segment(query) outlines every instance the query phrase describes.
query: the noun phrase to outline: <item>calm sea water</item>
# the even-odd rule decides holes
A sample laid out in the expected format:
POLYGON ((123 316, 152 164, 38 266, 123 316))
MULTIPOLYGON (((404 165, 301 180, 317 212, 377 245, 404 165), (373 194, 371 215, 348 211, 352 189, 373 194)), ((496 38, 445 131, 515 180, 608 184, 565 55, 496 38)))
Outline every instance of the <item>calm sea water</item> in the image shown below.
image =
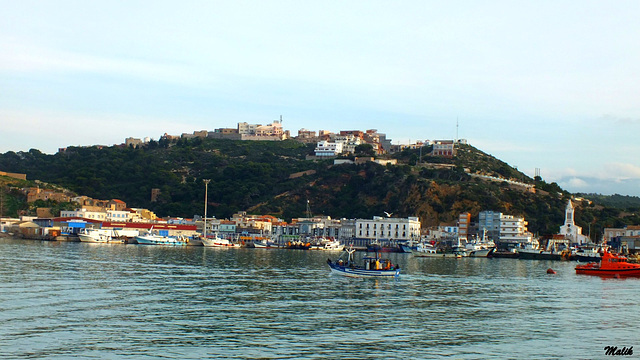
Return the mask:
POLYGON ((354 279, 331 275, 325 262, 330 253, 317 251, 143 246, 30 241, 0 238, 0 359, 56 359, 79 358, 114 359, 197 359, 242 358, 281 359, 385 358, 534 359, 602 359, 605 346, 632 347, 640 354, 639 313, 640 279, 604 279, 574 274, 575 263, 500 259, 442 259, 414 258, 407 254, 390 254, 394 263, 399 263, 404 271, 399 279, 354 279), (556 270, 558 275, 546 275, 549 266, 556 270))

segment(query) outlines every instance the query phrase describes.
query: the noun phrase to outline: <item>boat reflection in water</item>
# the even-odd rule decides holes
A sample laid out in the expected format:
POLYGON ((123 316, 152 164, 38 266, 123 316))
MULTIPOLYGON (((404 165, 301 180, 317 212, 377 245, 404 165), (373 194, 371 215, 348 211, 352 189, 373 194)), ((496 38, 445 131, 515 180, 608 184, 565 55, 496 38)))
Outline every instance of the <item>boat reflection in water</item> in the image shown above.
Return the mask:
POLYGON ((400 269, 398 265, 392 265, 389 259, 382 259, 378 252, 372 257, 368 256, 364 256, 362 260, 364 264, 360 265, 356 264, 353 255, 356 249, 350 248, 349 250, 345 249, 347 256, 346 260, 340 258, 334 261, 327 259, 327 262, 332 272, 341 275, 353 277, 397 277, 400 273, 400 269))

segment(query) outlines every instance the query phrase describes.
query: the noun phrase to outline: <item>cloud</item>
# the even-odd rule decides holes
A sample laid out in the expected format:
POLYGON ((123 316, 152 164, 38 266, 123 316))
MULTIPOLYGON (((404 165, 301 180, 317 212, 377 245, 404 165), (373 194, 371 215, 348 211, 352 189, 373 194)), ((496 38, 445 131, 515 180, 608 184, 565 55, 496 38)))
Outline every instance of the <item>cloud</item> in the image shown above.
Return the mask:
POLYGON ((610 125, 612 124, 625 126, 636 125, 640 125, 640 117, 628 117, 618 116, 610 114, 606 114, 596 119, 600 122, 606 125, 610 125))
POLYGON ((615 163, 608 163, 601 166, 593 165, 600 168, 596 171, 580 171, 570 168, 563 169, 549 172, 549 176, 546 178, 547 182, 556 182, 563 188, 571 192, 599 193, 608 194, 625 194, 629 195, 640 196, 640 167, 634 164, 617 162, 615 163))
POLYGON ((589 185, 585 180, 578 178, 572 178, 567 182, 567 186, 571 188, 578 189, 582 189, 587 188, 590 186, 589 185))

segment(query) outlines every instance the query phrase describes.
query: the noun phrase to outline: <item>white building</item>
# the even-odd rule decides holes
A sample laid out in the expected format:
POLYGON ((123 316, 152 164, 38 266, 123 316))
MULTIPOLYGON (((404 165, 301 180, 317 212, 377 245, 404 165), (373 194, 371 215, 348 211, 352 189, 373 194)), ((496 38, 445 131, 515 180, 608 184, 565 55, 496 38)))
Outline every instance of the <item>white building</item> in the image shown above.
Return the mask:
POLYGON ((107 212, 100 212, 88 211, 85 209, 77 209, 73 211, 61 211, 60 217, 73 217, 82 218, 101 221, 106 221, 107 217, 107 212))
POLYGON ((527 231, 527 227, 525 227, 529 224, 525 221, 524 217, 517 217, 510 215, 502 215, 500 222, 500 242, 517 243, 533 243, 533 235, 527 231))
POLYGON ((324 141, 319 141, 315 150, 315 156, 322 157, 326 157, 337 156, 343 152, 343 144, 341 143, 332 142, 324 141))
POLYGON ((575 211, 570 199, 565 209, 565 220, 564 224, 560 228, 559 234, 565 236, 565 238, 570 239, 572 243, 584 244, 589 242, 589 238, 582 234, 582 228, 576 225, 574 217, 575 211))
POLYGON ((354 153, 357 146, 362 144, 363 142, 361 138, 357 137, 352 134, 348 134, 344 135, 334 135, 334 143, 342 143, 342 153, 354 153))
POLYGON ((132 216, 131 212, 127 211, 126 211, 107 210, 106 216, 106 220, 108 221, 115 222, 128 222, 131 220, 132 216))
POLYGON ((261 125, 255 124, 250 124, 246 122, 240 122, 242 123, 238 123, 238 133, 242 135, 255 135, 257 127, 261 125))
POLYGON ((398 218, 393 218, 389 217, 385 218, 376 216, 371 219, 356 219, 355 237, 365 239, 413 240, 420 239, 421 225, 418 217, 398 218))

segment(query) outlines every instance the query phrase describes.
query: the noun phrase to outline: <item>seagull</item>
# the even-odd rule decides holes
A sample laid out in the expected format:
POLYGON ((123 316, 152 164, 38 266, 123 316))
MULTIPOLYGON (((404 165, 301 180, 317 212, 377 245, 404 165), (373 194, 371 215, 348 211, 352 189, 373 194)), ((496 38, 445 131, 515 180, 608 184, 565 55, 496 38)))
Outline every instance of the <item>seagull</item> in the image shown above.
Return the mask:
POLYGON ((384 212, 389 219, 391 217, 393 213, 389 213, 385 211, 384 212))

